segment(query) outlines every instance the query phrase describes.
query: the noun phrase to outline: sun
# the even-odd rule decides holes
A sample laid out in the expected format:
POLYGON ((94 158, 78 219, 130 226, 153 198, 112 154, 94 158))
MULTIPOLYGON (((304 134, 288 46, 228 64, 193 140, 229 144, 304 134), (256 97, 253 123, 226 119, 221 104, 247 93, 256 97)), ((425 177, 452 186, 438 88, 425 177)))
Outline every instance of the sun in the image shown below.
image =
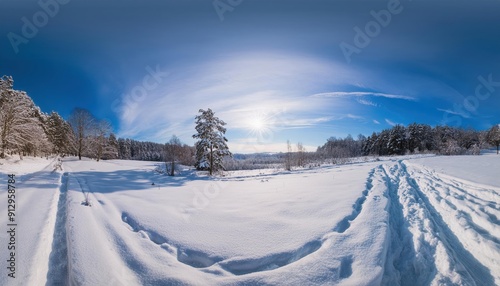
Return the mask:
POLYGON ((261 116, 257 116, 249 120, 248 124, 251 131, 259 133, 260 132, 264 131, 266 127, 266 123, 264 118, 261 116))
POLYGON ((266 142, 272 140, 274 131, 274 121, 273 116, 267 113, 263 112, 256 112, 249 115, 246 121, 246 128, 252 136, 256 139, 258 143, 266 142))

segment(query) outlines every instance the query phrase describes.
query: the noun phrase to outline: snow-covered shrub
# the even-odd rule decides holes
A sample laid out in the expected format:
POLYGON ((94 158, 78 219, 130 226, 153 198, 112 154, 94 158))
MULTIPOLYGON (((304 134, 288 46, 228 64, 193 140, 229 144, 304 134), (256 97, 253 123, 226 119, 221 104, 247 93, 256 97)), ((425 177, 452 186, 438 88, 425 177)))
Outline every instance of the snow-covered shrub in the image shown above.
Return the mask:
POLYGON ((442 148, 441 149, 441 154, 446 155, 463 155, 465 154, 467 150, 466 149, 459 146, 456 140, 449 140, 448 141, 444 143, 442 148))
POLYGON ((467 150, 466 154, 469 155, 480 155, 480 152, 481 150, 479 146, 480 145, 474 144, 472 147, 467 150))

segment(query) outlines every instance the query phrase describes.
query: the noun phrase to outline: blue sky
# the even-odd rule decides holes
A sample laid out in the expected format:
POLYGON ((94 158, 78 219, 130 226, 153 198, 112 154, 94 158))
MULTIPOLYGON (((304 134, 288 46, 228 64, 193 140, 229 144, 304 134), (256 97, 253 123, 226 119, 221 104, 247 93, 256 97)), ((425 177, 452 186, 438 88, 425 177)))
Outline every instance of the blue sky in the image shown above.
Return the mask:
POLYGON ((66 118, 74 107, 88 108, 95 116, 111 121, 118 136, 165 143, 174 133, 186 143, 193 144, 194 119, 199 109, 212 108, 219 117, 227 122, 227 134, 232 152, 285 151, 287 138, 293 143, 302 142, 310 152, 330 137, 363 134, 368 135, 396 124, 425 123, 432 125, 443 124, 484 129, 500 122, 500 17, 500 1, 408 1, 318 1, 221 0, 217 1, 145 1, 129 0, 93 1, 61 0, 23 1, 6 0, 1 2, 0 74, 13 75, 16 89, 25 90, 45 112, 56 111, 66 118))

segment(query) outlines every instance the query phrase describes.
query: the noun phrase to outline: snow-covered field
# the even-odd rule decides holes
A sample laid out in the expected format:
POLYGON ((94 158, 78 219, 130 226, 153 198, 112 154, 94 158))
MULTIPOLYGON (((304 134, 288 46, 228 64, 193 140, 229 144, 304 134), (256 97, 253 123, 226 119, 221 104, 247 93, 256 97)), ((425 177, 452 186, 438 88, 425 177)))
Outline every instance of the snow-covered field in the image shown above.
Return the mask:
POLYGON ((232 172, 223 177, 211 178, 188 170, 176 177, 163 176, 153 171, 159 163, 130 161, 96 161, 65 158, 61 170, 54 171, 55 159, 26 158, 20 162, 9 160, 1 162, 0 222, 4 230, 0 234, 1 285, 500 285, 500 156, 488 154, 479 156, 435 157, 395 157, 376 162, 358 163, 289 172, 266 170, 232 172), (8 231, 7 181, 10 173, 16 174, 15 278, 8 277, 10 252, 7 248, 10 238, 8 231), (91 207, 83 205, 86 192, 92 203, 91 207))

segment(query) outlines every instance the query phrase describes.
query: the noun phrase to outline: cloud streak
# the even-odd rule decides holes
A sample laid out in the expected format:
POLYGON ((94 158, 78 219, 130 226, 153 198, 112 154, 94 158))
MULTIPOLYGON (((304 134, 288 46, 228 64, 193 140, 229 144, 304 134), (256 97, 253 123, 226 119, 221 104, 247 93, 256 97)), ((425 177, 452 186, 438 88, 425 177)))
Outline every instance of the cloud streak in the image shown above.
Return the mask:
POLYGON ((398 124, 388 119, 385 119, 385 122, 390 125, 393 126, 399 125, 398 124))
POLYGON ((441 111, 449 114, 458 115, 464 118, 471 118, 471 115, 469 113, 465 112, 459 112, 448 109, 445 109, 437 108, 438 111, 441 111))
MULTIPOLYGON (((311 97, 322 98, 345 97, 363 97, 367 96, 382 97, 392 99, 399 99, 411 101, 417 101, 417 99, 413 97, 404 95, 391 94, 387 93, 371 92, 345 92, 339 91, 337 92, 332 92, 318 93, 311 96, 311 97)), ((374 105, 372 103, 368 101, 363 101, 365 102, 359 102, 366 105, 374 105)))
POLYGON ((357 102, 364 105, 378 107, 378 104, 377 104, 372 101, 364 99, 358 99, 357 102))

